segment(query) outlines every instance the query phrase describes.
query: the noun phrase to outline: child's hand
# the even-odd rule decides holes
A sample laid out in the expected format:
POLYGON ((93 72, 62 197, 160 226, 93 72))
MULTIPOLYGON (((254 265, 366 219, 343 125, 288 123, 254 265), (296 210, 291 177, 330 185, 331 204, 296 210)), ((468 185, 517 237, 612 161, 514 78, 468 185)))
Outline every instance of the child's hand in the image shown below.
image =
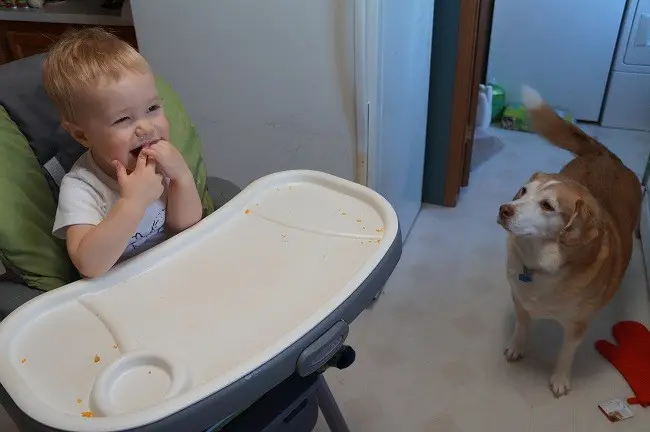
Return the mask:
POLYGON ((145 155, 143 149, 138 157, 135 169, 129 175, 125 168, 119 161, 115 161, 116 172, 117 180, 120 186, 120 194, 122 199, 138 203, 143 209, 147 207, 160 197, 164 190, 161 174, 156 173, 156 163, 145 155))
POLYGON ((145 154, 145 155, 155 160, 163 174, 168 177, 170 181, 177 182, 184 179, 192 179, 193 182, 192 174, 180 152, 170 143, 164 140, 160 140, 141 151, 145 154))

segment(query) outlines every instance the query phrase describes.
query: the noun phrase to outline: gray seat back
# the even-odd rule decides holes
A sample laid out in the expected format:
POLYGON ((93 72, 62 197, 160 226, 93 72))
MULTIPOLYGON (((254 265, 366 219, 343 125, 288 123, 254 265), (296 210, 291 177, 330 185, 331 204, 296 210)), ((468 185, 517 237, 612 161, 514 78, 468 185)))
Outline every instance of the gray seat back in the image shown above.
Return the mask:
POLYGON ((55 198, 58 199, 58 187, 63 176, 72 166, 85 150, 62 126, 58 115, 43 87, 41 69, 45 54, 41 54, 8 63, 0 67, 0 103, 5 109, 27 139, 39 163, 42 167, 55 198))

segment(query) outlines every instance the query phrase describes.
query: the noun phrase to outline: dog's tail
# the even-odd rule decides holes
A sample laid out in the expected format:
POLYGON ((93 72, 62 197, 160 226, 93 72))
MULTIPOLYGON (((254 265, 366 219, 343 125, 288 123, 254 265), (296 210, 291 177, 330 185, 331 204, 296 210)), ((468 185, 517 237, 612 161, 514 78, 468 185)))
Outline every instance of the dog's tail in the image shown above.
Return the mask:
POLYGON ((549 106, 545 103, 539 93, 535 90, 528 86, 524 85, 522 89, 522 100, 527 109, 532 127, 534 131, 555 145, 576 155, 581 156, 599 154, 612 156, 616 158, 606 147, 595 139, 584 132, 574 124, 570 123, 558 116, 556 112, 549 106))

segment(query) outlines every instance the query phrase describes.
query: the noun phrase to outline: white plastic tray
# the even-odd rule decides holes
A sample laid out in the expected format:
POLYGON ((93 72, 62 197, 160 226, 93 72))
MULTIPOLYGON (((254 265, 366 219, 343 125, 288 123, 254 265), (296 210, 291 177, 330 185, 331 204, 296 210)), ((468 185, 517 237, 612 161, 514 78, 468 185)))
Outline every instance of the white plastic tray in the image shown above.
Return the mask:
POLYGON ((189 230, 116 267, 101 279, 79 281, 45 294, 23 305, 0 324, 0 381, 20 409, 35 420, 55 429, 80 431, 113 431, 139 427, 160 420, 214 393, 249 374, 294 343, 344 302, 376 267, 399 232, 395 211, 383 197, 364 187, 320 172, 290 171, 267 176, 252 184, 225 206, 189 230))

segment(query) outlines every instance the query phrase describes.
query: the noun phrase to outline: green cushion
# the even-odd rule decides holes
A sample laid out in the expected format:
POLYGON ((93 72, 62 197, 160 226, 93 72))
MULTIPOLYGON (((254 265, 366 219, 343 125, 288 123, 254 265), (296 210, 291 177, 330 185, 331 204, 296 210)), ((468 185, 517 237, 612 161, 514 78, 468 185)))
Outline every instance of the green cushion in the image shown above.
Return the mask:
POLYGON ((180 151, 193 174, 200 197, 203 205, 204 217, 214 211, 214 206, 207 188, 207 174, 201 151, 201 141, 194 126, 189 118, 179 97, 169 84, 160 78, 156 79, 159 94, 162 99, 165 113, 170 125, 171 143, 180 151))
MULTIPOLYGON (((51 232, 56 210, 56 204, 41 168, 26 139, 1 105, 0 108, 0 260, 6 268, 30 287, 42 290, 51 290, 78 279, 79 275, 69 259, 64 242, 54 237, 51 232)), ((186 113, 178 96, 165 81, 157 78, 157 83, 167 118, 170 124, 171 142, 179 149, 193 173, 201 199, 205 216, 215 210, 206 186, 207 176, 201 153, 201 141, 186 113)))
POLYGON ((51 234, 52 226, 56 210, 56 205, 39 164, 26 139, 4 109, 0 105, 0 259, 7 269, 17 275, 31 287, 47 290, 58 287, 79 277, 76 270, 69 260, 64 242, 57 239, 51 234))

